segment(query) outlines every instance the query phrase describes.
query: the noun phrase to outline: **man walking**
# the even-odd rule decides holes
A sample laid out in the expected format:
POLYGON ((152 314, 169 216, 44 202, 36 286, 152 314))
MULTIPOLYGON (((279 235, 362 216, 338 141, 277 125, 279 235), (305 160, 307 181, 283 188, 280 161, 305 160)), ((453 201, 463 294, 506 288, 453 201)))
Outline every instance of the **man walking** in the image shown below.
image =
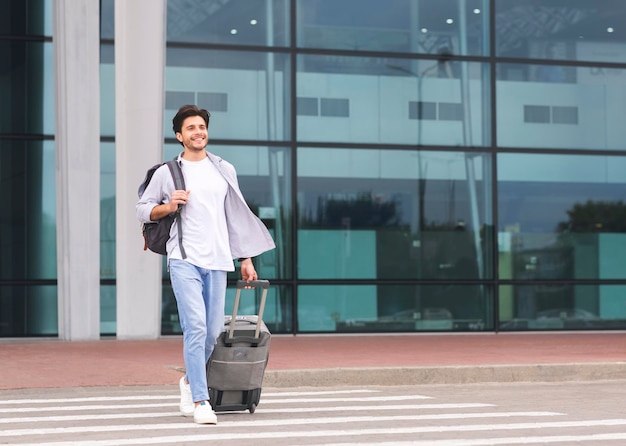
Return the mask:
POLYGON ((168 269, 177 304, 183 336, 183 351, 186 373, 179 382, 181 394, 180 410, 183 416, 192 416, 197 424, 217 424, 217 418, 209 402, 206 372, 206 364, 223 327, 227 272, 235 270, 233 258, 240 261, 242 279, 248 281, 257 280, 257 274, 251 258, 274 248, 274 243, 266 227, 250 210, 239 188, 235 169, 231 164, 206 150, 210 113, 193 105, 185 105, 179 109, 173 120, 173 130, 183 149, 176 162, 181 166, 186 190, 176 190, 168 167, 164 165, 157 169, 136 206, 137 217, 142 222, 153 222, 180 210, 182 219, 183 250, 179 245, 177 224, 173 224, 167 244, 168 269))

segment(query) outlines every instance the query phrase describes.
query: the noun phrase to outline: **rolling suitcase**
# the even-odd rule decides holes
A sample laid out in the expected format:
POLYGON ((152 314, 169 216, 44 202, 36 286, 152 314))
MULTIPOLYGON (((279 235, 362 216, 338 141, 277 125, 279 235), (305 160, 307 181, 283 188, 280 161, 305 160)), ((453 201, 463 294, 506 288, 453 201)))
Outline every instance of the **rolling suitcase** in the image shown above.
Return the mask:
POLYGON ((207 381, 211 405, 216 412, 249 410, 253 414, 259 404, 263 378, 268 359, 271 335, 262 318, 270 282, 266 280, 260 280, 249 282, 238 280, 232 316, 225 316, 224 329, 218 338, 213 352, 207 364, 207 381), (241 293, 245 287, 263 288, 259 308, 258 315, 237 316, 241 293))

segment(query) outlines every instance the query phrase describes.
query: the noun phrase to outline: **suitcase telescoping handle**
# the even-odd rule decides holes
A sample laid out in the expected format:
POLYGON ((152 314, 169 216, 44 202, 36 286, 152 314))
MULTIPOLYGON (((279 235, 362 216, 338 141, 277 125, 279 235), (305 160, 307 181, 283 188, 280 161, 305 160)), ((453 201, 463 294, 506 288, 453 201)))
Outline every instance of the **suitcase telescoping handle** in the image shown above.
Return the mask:
POLYGON ((240 301, 241 290, 245 288, 261 288, 263 289, 257 320, 254 339, 258 339, 259 337, 262 320, 267 294, 269 287, 269 280, 257 280, 248 282, 244 280, 238 280, 236 286, 236 292, 231 321, 229 329, 229 339, 234 339, 234 334, 237 314, 240 301))
POLYGON ((246 287, 257 288, 257 287, 267 289, 269 288, 269 281, 267 280, 256 280, 248 282, 244 280, 238 280, 236 284, 237 289, 246 288, 246 287))

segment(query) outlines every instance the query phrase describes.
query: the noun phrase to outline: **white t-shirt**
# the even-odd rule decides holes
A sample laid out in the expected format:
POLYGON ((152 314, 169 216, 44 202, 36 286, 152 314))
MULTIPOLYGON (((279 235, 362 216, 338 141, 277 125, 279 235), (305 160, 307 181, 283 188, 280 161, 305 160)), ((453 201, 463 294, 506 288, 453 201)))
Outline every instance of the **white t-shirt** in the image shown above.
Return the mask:
MULTIPOLYGON (((182 158, 182 169, 185 181, 186 189, 190 191, 188 201, 182 209, 183 243, 187 257, 187 261, 199 267, 212 270, 234 271, 234 265, 230 250, 224 203, 228 189, 228 184, 214 165, 207 157, 200 161, 189 161, 182 158)), ((182 258, 179 248, 172 252, 171 258, 182 258)))

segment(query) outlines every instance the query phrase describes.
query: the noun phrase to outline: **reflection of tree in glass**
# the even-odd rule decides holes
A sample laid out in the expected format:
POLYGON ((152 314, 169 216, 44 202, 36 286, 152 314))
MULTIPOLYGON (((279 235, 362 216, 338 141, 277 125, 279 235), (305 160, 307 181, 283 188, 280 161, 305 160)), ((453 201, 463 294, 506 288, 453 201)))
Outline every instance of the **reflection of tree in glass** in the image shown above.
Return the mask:
POLYGON ((569 217, 568 221, 559 223, 557 227, 557 232, 591 232, 616 233, 626 232, 626 204, 622 201, 610 202, 590 200, 583 204, 577 202, 567 213, 569 217))

